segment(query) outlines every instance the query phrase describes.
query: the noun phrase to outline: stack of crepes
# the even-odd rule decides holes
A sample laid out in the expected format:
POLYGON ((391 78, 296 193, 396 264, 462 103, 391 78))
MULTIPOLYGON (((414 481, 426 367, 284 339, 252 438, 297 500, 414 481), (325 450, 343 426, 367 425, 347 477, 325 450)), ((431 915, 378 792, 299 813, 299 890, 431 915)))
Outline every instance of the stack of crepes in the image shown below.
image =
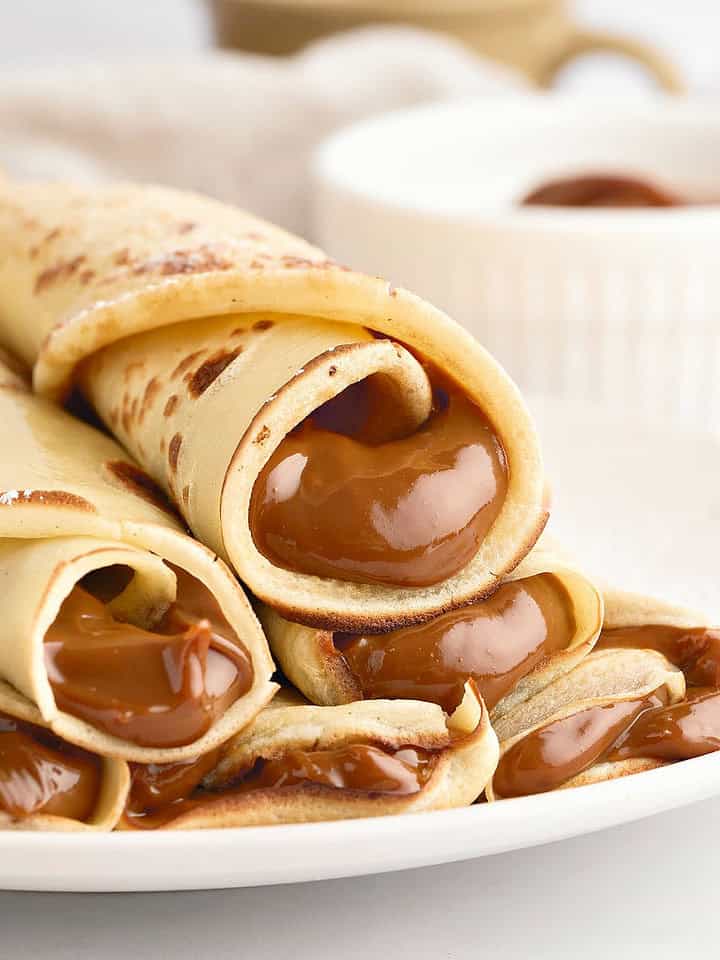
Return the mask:
POLYGON ((157 188, 128 186, 97 190, 1 182, 0 187, 0 343, 32 372, 32 393, 8 355, 1 368, 0 415, 6 450, 0 470, 0 565, 5 615, 0 641, 0 823, 18 827, 178 828, 295 822, 446 808, 619 775, 715 749, 714 633, 700 616, 601 589, 541 537, 549 505, 538 441, 523 400, 505 373, 466 332, 419 297, 338 265, 305 242, 239 211, 204 198, 157 188), (282 672, 274 684, 271 649, 282 672))

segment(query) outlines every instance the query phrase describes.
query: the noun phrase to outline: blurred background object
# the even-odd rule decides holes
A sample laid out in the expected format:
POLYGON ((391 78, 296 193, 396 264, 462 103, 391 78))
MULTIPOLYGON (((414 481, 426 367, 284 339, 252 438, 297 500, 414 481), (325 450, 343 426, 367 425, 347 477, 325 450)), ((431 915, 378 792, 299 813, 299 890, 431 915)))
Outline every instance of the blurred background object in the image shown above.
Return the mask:
POLYGON ((30 66, 0 71, 0 167, 12 176, 97 182, 130 178, 197 190, 240 205, 299 233, 309 231, 309 163, 315 146, 336 129, 381 111, 430 101, 489 95, 524 88, 522 79, 496 64, 478 60, 461 45, 425 32, 388 27, 355 31, 317 43, 289 59, 202 52, 182 57, 144 58, 136 62, 89 59, 72 65, 30 66))
POLYGON ((647 99, 526 93, 498 98, 430 105, 372 119, 333 136, 317 155, 314 233, 323 249, 371 274, 383 273, 395 284, 415 290, 465 325, 505 366, 522 389, 533 394, 588 401, 621 415, 630 411, 668 423, 701 424, 720 432, 720 275, 714 265, 720 237, 720 112, 712 105, 674 97, 647 99), (523 197, 545 181, 588 172, 623 175, 660 186, 678 199, 676 205, 660 207, 523 206, 523 197))
POLYGON ((464 43, 476 53, 520 70, 541 87, 550 85, 563 67, 579 56, 600 51, 618 53, 644 64, 660 85, 672 91, 682 87, 678 73, 669 61, 647 45, 635 40, 603 31, 579 27, 571 18, 566 0, 207 0, 214 14, 217 37, 222 46, 258 53, 284 55, 295 53, 316 40, 346 30, 379 23, 412 25, 447 35, 464 43))

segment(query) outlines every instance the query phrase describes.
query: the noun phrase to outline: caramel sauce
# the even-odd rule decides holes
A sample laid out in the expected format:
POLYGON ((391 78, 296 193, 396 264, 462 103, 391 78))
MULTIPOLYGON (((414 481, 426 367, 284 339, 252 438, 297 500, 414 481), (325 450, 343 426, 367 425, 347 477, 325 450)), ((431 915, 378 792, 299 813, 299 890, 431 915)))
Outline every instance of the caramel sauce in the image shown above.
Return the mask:
POLYGON ((428 623, 378 635, 334 634, 334 642, 358 681, 366 698, 413 699, 436 702, 449 714, 461 703, 465 683, 470 676, 474 679, 488 708, 492 709, 522 678, 544 663, 551 655, 567 648, 575 635, 576 626, 567 590, 558 578, 549 573, 505 584, 490 598, 462 609, 443 615, 428 623))
POLYGON ((678 703, 649 710, 642 714, 626 733, 621 736, 607 756, 608 761, 623 760, 634 757, 657 759, 664 762, 676 762, 707 754, 720 749, 720 693, 717 689, 697 688, 691 690, 686 699, 678 703))
POLYGON ((390 751, 371 744, 358 743, 331 750, 309 751, 295 750, 276 758, 258 761, 229 786, 219 791, 204 790, 198 787, 202 779, 215 764, 216 758, 201 758, 193 764, 148 768, 134 781, 126 813, 126 821, 133 826, 143 828, 161 827, 177 817, 201 806, 220 805, 233 798, 260 791, 277 792, 303 785, 313 785, 344 791, 374 795, 410 795, 420 791, 431 775, 437 757, 432 752, 410 747, 390 751))
POLYGON ((683 671, 689 686, 720 687, 720 630, 704 628, 680 628, 672 626, 647 625, 635 627, 607 629, 603 630, 594 650, 618 648, 651 649, 661 653, 672 663, 683 671))
POLYGON ((502 756, 494 777, 494 788, 497 795, 506 798, 546 792, 557 788, 601 759, 623 733, 643 711, 663 705, 663 698, 656 693, 649 697, 590 707, 540 727, 521 739, 502 756))
POLYGON ((187 800, 201 783, 203 779, 217 764, 220 754, 219 748, 192 760, 167 764, 131 765, 132 784, 126 812, 130 816, 142 816, 157 810, 166 810, 187 800))
POLYGON ((178 569, 178 598, 152 632, 114 619, 106 605, 78 585, 63 603, 57 618, 44 637, 45 663, 58 708, 122 739, 144 747, 173 747, 189 744, 201 737, 215 721, 252 686, 253 670, 250 656, 237 638, 211 594, 198 581, 178 569))
POLYGON ((65 743, 43 728, 10 717, 0 712, 0 810, 15 818, 22 819, 34 814, 54 815, 84 822, 91 817, 97 805, 102 779, 101 760, 88 752, 65 743))
POLYGON ((283 440, 259 475, 254 487, 250 509, 250 526, 257 549, 275 565, 293 571, 348 581, 418 587, 436 584, 456 574, 472 559, 501 509, 509 482, 504 452, 495 433, 481 411, 455 386, 436 387, 433 412, 413 434, 397 436, 391 405, 378 402, 368 379, 321 407, 283 440))
POLYGON ((494 781, 499 797, 518 796, 553 789, 595 762, 615 762, 636 758, 675 763, 720 750, 720 631, 709 628, 683 628, 659 625, 604 629, 594 649, 599 650, 622 648, 656 650, 683 671, 689 688, 685 700, 669 705, 662 702, 648 703, 635 712, 624 704, 590 708, 564 720, 540 728, 510 749, 501 760, 494 781), (629 709, 628 717, 614 729, 614 736, 603 733, 603 719, 611 716, 599 712, 617 708, 629 709))
POLYGON ((522 206, 535 205, 569 207, 606 207, 610 208, 657 207, 665 208, 686 205, 681 198, 648 182, 637 178, 613 175, 593 175, 553 180, 534 190, 523 199, 522 206))

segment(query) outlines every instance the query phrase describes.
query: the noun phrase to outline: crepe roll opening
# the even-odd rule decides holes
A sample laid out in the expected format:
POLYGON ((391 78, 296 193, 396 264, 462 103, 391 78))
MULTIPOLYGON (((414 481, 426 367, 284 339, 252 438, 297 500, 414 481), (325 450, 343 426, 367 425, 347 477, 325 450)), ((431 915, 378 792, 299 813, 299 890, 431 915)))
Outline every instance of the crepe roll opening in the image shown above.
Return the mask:
POLYGON ((665 762, 671 754, 684 758, 708 751, 708 739, 717 733, 718 710, 716 702, 705 706, 703 697, 687 696, 685 678, 662 654, 652 650, 604 649, 595 651, 574 670, 496 724, 501 743, 500 761, 487 790, 488 799, 494 800, 531 795, 630 774, 665 762), (705 721, 714 729, 699 730, 705 721))
POLYGON ((475 555, 501 509, 507 491, 508 469, 503 446, 488 419, 457 384, 427 369, 432 404, 421 421, 403 406, 400 383, 386 374, 376 374, 354 383, 312 412, 280 442, 256 479, 250 505, 251 532, 257 549, 275 565, 296 572, 348 581, 406 587, 430 587, 459 573, 475 555))
POLYGON ((60 710, 118 738, 141 747, 167 748, 184 746, 200 739, 231 705, 250 690, 253 682, 253 666, 249 653, 230 626, 211 593, 199 580, 177 567, 169 567, 177 584, 174 599, 151 620, 124 617, 128 607, 116 604, 131 591, 137 574, 126 566, 116 564, 90 571, 70 589, 44 636, 44 660, 55 703, 60 710))
POLYGON ((593 583, 576 571, 531 557, 516 579, 504 582, 493 595, 424 622, 381 632, 322 631, 286 620, 266 605, 258 611, 273 651, 288 679, 313 703, 331 705, 363 699, 413 699, 439 704, 447 712, 453 711, 461 700, 466 680, 473 679, 494 721, 572 668, 591 652, 602 625, 602 597, 593 583))
POLYGON ((493 788, 498 796, 508 798, 546 792, 556 789, 594 764, 602 761, 637 719, 645 712, 667 704, 667 694, 662 689, 649 696, 587 707, 534 730, 511 747, 501 758, 493 779, 493 788))
POLYGON ((493 709, 524 677, 547 663, 548 659, 569 647, 578 629, 573 602, 562 580, 553 574, 540 574, 533 577, 506 583, 490 598, 441 616, 424 624, 382 634, 333 634, 334 646, 344 659, 364 697, 417 699, 438 703, 449 713, 461 702, 467 678, 474 680, 489 710, 493 709))

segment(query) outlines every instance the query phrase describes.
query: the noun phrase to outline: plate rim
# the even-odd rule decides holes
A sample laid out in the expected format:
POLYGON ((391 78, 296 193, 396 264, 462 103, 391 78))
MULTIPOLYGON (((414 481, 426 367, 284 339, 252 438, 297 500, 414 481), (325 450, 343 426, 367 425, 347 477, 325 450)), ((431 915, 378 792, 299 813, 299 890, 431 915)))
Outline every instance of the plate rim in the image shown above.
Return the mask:
POLYGON ((720 795, 720 756, 719 752, 618 779, 550 793, 455 809, 394 816, 314 823, 184 831, 93 833, 40 833, 20 830, 0 832, 0 890, 28 890, 50 892, 131 892, 222 889, 305 882, 375 874, 486 857, 542 845, 625 824, 720 795), (66 869, 61 875, 46 866, 60 853, 66 869), (195 869, 183 873, 189 861, 195 869))

